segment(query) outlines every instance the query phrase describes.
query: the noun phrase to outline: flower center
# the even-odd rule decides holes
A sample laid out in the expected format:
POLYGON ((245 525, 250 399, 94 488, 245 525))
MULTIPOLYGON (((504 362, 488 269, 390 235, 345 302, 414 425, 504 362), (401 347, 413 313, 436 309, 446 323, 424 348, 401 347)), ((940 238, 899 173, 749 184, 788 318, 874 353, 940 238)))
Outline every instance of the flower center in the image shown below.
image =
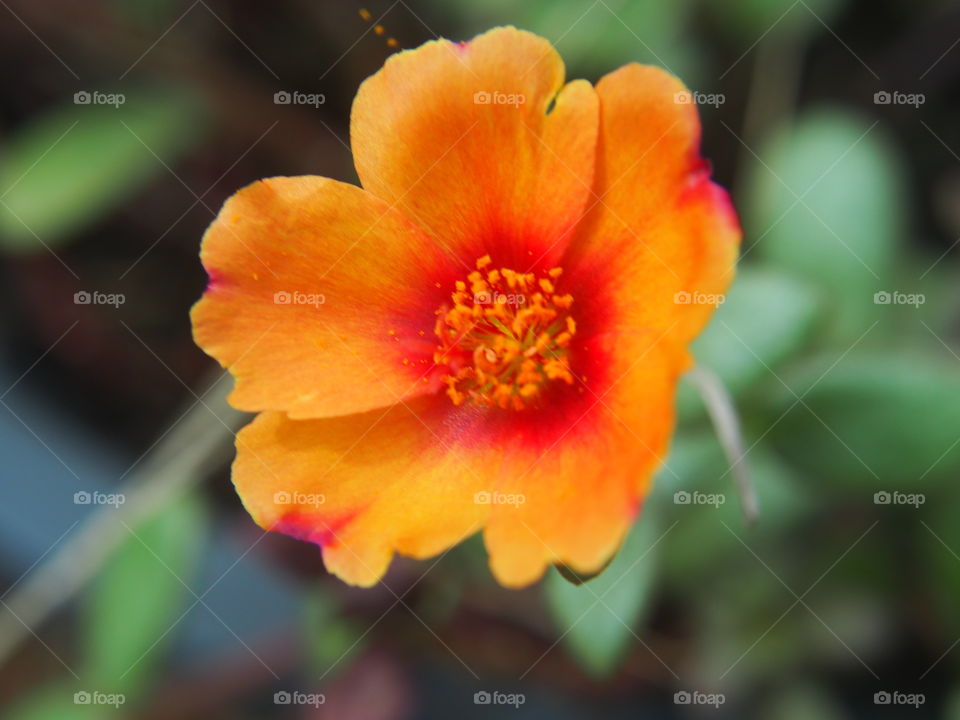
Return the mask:
POLYGON ((492 262, 488 255, 477 260, 476 269, 468 275, 466 281, 457 281, 451 297, 452 305, 445 304, 438 309, 435 332, 440 341, 433 358, 437 365, 446 365, 450 372, 443 377, 447 394, 456 406, 469 399, 482 406, 520 410, 532 403, 549 383, 559 380, 571 385, 574 379, 570 369, 568 346, 576 331, 575 320, 568 314, 574 298, 569 294, 558 294, 556 287, 563 270, 555 267, 540 278, 533 273, 520 273, 507 268, 490 269, 492 262))

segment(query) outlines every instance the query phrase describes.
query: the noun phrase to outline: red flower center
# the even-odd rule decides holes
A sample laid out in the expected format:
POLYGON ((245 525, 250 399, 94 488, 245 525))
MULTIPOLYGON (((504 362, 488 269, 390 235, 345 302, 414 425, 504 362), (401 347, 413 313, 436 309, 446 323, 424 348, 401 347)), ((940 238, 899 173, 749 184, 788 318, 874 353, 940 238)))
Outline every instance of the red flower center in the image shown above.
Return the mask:
POLYGON ((557 380, 572 384, 574 379, 569 366, 568 347, 577 327, 569 312, 574 297, 569 294, 558 294, 556 286, 562 273, 562 268, 553 268, 542 277, 505 268, 489 269, 492 263, 488 255, 477 260, 477 269, 468 275, 466 281, 458 281, 451 296, 452 306, 446 303, 437 310, 435 332, 440 341, 433 361, 450 369, 442 379, 447 386, 447 394, 456 406, 469 398, 479 405, 521 410, 535 399, 546 385, 557 380))

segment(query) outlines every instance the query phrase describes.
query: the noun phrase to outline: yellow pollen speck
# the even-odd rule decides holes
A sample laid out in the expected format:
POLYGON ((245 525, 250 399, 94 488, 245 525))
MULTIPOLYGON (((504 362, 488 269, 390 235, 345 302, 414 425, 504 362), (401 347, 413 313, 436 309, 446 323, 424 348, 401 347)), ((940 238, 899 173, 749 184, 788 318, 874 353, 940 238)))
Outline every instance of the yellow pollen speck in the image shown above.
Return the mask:
POLYGON ((372 17, 371 13, 366 8, 362 8, 359 10, 359 14, 362 19, 368 22, 372 17))

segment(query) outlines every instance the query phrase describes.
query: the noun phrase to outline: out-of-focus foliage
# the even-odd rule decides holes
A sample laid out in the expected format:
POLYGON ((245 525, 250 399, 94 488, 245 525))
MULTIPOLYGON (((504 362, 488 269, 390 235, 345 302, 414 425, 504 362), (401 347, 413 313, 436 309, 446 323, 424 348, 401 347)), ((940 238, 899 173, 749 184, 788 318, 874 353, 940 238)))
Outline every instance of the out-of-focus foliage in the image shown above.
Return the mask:
MULTIPOLYGON (((355 592, 325 579, 312 547, 285 566, 292 541, 267 557, 295 585, 303 612, 290 618, 296 641, 278 654, 307 649, 285 669, 325 690, 343 682, 354 695, 368 692, 353 673, 372 655, 396 653, 413 672, 468 665, 462 680, 474 691, 501 677, 577 697, 622 699, 621 686, 668 697, 679 687, 723 690, 731 718, 748 705, 756 718, 832 720, 874 715, 874 690, 921 688, 931 696, 925 711, 960 720, 959 649, 949 651, 960 632, 960 486, 960 364, 956 234, 960 229, 956 166, 956 103, 949 94, 959 48, 945 54, 926 82, 917 79, 951 45, 936 34, 954 15, 936 3, 847 3, 840 0, 569 0, 414 0, 370 6, 373 15, 408 48, 438 35, 464 40, 497 24, 513 24, 553 40, 567 65, 567 76, 595 80, 629 61, 666 65, 693 88, 725 95, 718 107, 701 106, 705 152, 732 193, 745 230, 739 275, 692 353, 723 380, 737 404, 761 514, 756 527, 745 527, 729 467, 695 389, 682 382, 675 440, 635 526, 609 568, 580 586, 553 572, 527 594, 503 590, 491 582, 480 537, 429 564, 397 563, 385 587, 355 592), (929 92, 924 108, 877 106, 871 96, 881 88, 929 92), (915 505, 883 500, 923 493, 915 505), (882 23, 904 17, 904 35, 882 23)), ((220 198, 263 175, 343 168, 350 101, 364 75, 378 68, 391 49, 352 3, 306 3, 267 9, 111 0, 96 7, 117 17, 103 57, 111 83, 154 41, 120 107, 70 102, 78 83, 38 76, 38 99, 14 107, 0 134, 0 247, 23 309, 10 314, 38 337, 22 354, 27 368, 63 331, 44 336, 52 311, 34 298, 75 292, 30 292, 56 273, 28 274, 52 249, 86 259, 83 280, 119 274, 160 238, 176 265, 141 261, 145 278, 196 275, 181 307, 160 296, 126 324, 137 332, 157 326, 155 358, 121 329, 122 343, 101 329, 50 352, 64 374, 92 347, 119 356, 133 343, 145 363, 129 371, 135 377, 161 362, 159 373, 202 366, 189 338, 186 309, 203 287, 195 250, 217 203, 183 226, 170 226, 203 189, 220 198), (276 106, 273 91, 298 87, 327 94, 321 107, 276 106), (115 273, 114 246, 133 248, 115 273)), ((55 646, 75 644, 82 684, 63 673, 25 688, 6 716, 18 720, 95 720, 105 711, 72 700, 84 688, 123 691, 131 708, 170 676, 167 629, 194 599, 188 589, 208 542, 206 512, 192 496, 133 531, 86 591, 67 640, 55 646)), ((123 400, 97 394, 124 376, 108 369, 104 383, 81 397, 86 407, 103 405, 116 431, 123 400)), ((72 64, 97 43, 67 43, 56 20, 38 32, 72 64)), ((269 702, 265 710, 243 703, 243 717, 281 717, 269 702)), ((236 518, 239 505, 226 491, 218 500, 236 518)), ((129 403, 143 417, 139 394, 129 403)))
POLYGON ((937 356, 898 356, 892 353, 860 352, 831 368, 837 355, 816 359, 792 372, 785 380, 789 388, 776 393, 771 404, 774 417, 789 412, 771 433, 770 439, 800 469, 807 472, 811 482, 828 484, 834 494, 849 489, 862 492, 868 488, 933 491, 951 480, 960 461, 960 444, 956 444, 960 418, 960 374, 954 366, 937 356))
POLYGON ((888 287, 896 260, 896 245, 902 233, 902 171, 877 124, 834 110, 803 116, 789 127, 781 129, 758 151, 762 160, 755 164, 747 203, 743 208, 748 229, 747 246, 752 246, 776 268, 792 272, 822 290, 831 307, 830 318, 839 325, 843 338, 864 330, 875 317, 874 293, 893 289, 888 287))
POLYGON ((657 562, 658 539, 656 518, 647 517, 637 523, 626 539, 620 552, 600 575, 580 585, 573 584, 556 572, 551 572, 546 579, 544 589, 547 601, 559 626, 568 629, 564 639, 571 651, 589 672, 602 677, 615 670, 634 634, 633 628, 641 618, 647 605, 657 562))
POLYGON ((43 245, 66 241, 104 214, 116 208, 152 177, 165 172, 201 135, 200 116, 196 98, 182 91, 165 88, 146 88, 131 92, 102 93, 118 97, 114 104, 86 104, 81 100, 50 108, 19 131, 3 140, 3 162, 0 166, 0 241, 8 250, 39 251, 43 245))
POLYGON ((169 636, 165 631, 177 620, 187 605, 193 605, 200 594, 193 589, 198 559, 196 549, 206 541, 205 513, 197 497, 186 496, 138 527, 129 528, 130 535, 107 562, 91 587, 87 598, 84 628, 86 632, 84 674, 91 686, 132 696, 141 689, 162 657, 162 651, 169 636))
POLYGON ((805 0, 799 3, 794 0, 730 0, 721 4, 710 4, 708 11, 715 15, 717 22, 731 34, 747 43, 754 42, 761 34, 775 32, 779 35, 788 34, 802 34, 814 30, 817 23, 825 23, 833 21, 844 5, 843 0, 805 0))
POLYGON ((440 4, 448 12, 460 12, 473 27, 483 28, 498 24, 509 24, 538 33, 553 40, 557 49, 573 72, 595 77, 605 74, 628 62, 644 62, 668 67, 682 76, 688 76, 696 66, 696 46, 688 41, 684 34, 684 28, 693 9, 692 0, 673 0, 669 2, 635 2, 631 0, 566 0, 560 3, 553 0, 530 0, 520 3, 510 0, 490 0, 482 3, 457 0, 440 4))

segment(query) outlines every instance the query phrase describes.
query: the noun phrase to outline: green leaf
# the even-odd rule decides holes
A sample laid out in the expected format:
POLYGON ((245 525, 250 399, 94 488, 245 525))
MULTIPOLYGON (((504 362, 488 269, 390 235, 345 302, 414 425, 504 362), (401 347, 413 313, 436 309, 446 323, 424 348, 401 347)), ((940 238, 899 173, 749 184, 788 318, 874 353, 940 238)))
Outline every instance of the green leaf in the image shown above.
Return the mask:
POLYGON ((855 337, 866 329, 875 315, 874 294, 881 290, 895 290, 890 285, 895 259, 896 241, 902 225, 901 204, 905 196, 900 180, 902 170, 881 129, 875 124, 836 110, 825 110, 803 117, 795 126, 782 128, 762 148, 752 172, 747 195, 745 247, 752 248, 777 268, 788 271, 821 290, 828 300, 838 336, 855 337))
POLYGON ((206 515, 197 497, 186 496, 145 523, 131 529, 130 535, 108 561, 95 580, 87 598, 84 616, 86 665, 83 675, 93 688, 106 692, 122 692, 132 696, 145 683, 159 657, 159 651, 170 636, 165 634, 179 617, 192 597, 188 589, 193 581, 206 527, 206 515))
POLYGON ((478 3, 467 0, 433 0, 438 11, 457 16, 457 24, 467 29, 467 35, 482 32, 494 25, 511 24, 549 39, 563 57, 570 76, 599 77, 628 62, 636 61, 666 66, 682 77, 689 77, 697 65, 696 47, 684 30, 691 10, 692 0, 672 0, 668 2, 637 2, 633 0, 605 0, 604 4, 591 0, 529 0, 519 3, 514 0, 488 0, 478 3))
POLYGON ((629 534, 623 546, 605 571, 581 585, 573 585, 558 572, 549 572, 544 585, 546 600, 557 626, 569 651, 585 670, 595 676, 602 677, 613 673, 632 643, 640 621, 649 603, 655 571, 658 534, 650 516, 642 515, 629 534))
POLYGON ((904 491, 952 479, 960 465, 960 445, 957 441, 957 429, 960 425, 960 377, 954 365, 923 355, 907 356, 852 353, 839 361, 835 355, 817 360, 782 376, 791 390, 781 389, 773 394, 772 413, 776 418, 794 406, 772 429, 768 438, 797 466, 830 488, 853 488, 859 491, 904 491), (803 403, 797 403, 796 395, 803 397, 803 403))
POLYGON ((819 720, 843 720, 849 716, 843 711, 843 706, 839 703, 824 690, 815 686, 804 684, 787 688, 783 693, 776 696, 766 707, 763 717, 777 718, 777 720, 808 720, 813 717, 819 720))
POLYGON ((113 706, 105 707, 76 703, 74 693, 78 692, 68 683, 57 683, 42 686, 33 690, 5 712, 4 716, 5 720, 100 720, 103 718, 121 714, 114 712, 113 706))
MULTIPOLYGON (((818 299, 816 291, 807 284, 781 272, 746 267, 740 270, 737 278, 703 334, 692 344, 692 351, 698 363, 711 370, 720 378, 733 396, 738 396, 758 381, 770 377, 770 371, 799 350, 809 336, 817 315, 818 299)), ((704 405, 698 394, 684 382, 679 401, 681 415, 685 417, 699 415, 704 405)))
POLYGON ((304 637, 308 664, 313 674, 331 679, 339 672, 347 669, 353 659, 365 646, 365 634, 359 625, 342 614, 339 602, 325 590, 324 586, 317 585, 306 597, 304 609, 304 637))
MULTIPOLYGON (((189 95, 156 88, 124 95, 124 102, 118 105, 66 103, 30 120, 5 141, 4 161, 0 167, 0 246, 9 251, 36 252, 70 238, 122 203, 154 176, 168 174, 179 154, 201 135, 198 108, 189 95)), ((179 182, 171 174, 170 182, 179 182)))
POLYGON ((790 530, 810 514, 817 505, 815 497, 783 461, 761 443, 748 451, 747 459, 759 502, 760 513, 757 525, 746 530, 740 505, 726 459, 715 437, 709 432, 679 435, 675 440, 664 467, 657 476, 654 490, 647 503, 647 510, 663 518, 663 522, 677 522, 676 526, 662 542, 663 576, 683 593, 695 590, 707 574, 724 571, 746 552, 732 532, 751 542, 768 542, 790 530), (678 502, 677 492, 722 496, 723 500, 714 504, 678 502))
MULTIPOLYGON (((926 577, 930 579, 928 586, 935 600, 935 607, 943 628, 947 629, 945 635, 955 636, 960 630, 960 621, 956 610, 960 602, 960 524, 956 520, 956 488, 950 488, 954 492, 947 502, 931 503, 927 510, 929 517, 916 527, 917 542, 922 549, 925 562, 926 577)), ((960 720, 960 703, 958 703, 957 719, 960 720)), ((956 657, 951 660, 956 664, 956 657)))
POLYGON ((723 3, 708 3, 707 7, 713 11, 720 25, 741 39, 752 44, 762 35, 769 33, 777 37, 787 34, 799 34, 815 30, 827 32, 821 23, 829 23, 838 13, 844 4, 841 0, 805 0, 805 4, 790 0, 729 0, 723 3))
POLYGON ((950 694, 947 702, 945 711, 943 716, 944 720, 960 720, 960 688, 955 688, 950 694))

